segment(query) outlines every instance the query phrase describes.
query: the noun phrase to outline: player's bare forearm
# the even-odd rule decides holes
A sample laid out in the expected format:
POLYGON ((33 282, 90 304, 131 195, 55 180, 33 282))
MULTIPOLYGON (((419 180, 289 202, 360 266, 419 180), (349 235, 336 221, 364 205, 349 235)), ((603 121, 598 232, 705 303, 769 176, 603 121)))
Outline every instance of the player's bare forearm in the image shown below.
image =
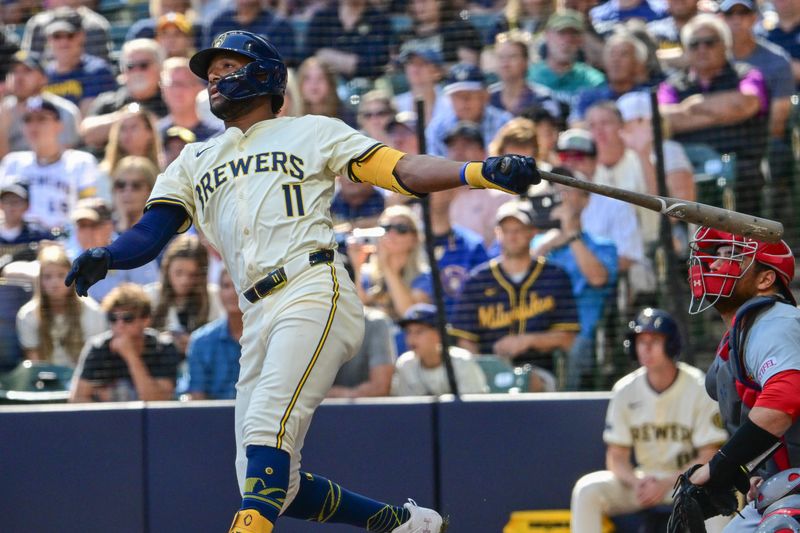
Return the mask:
POLYGON ((776 436, 782 436, 789 428, 792 424, 792 419, 790 415, 782 411, 764 407, 754 406, 748 415, 751 421, 763 429, 776 436))
POLYGON ((463 185, 460 178, 461 169, 464 163, 432 156, 407 154, 398 161, 395 171, 400 180, 411 190, 420 193, 427 193, 455 188, 463 185))
POLYGON ((608 444, 606 454, 606 468, 610 471, 625 485, 630 487, 634 486, 637 479, 635 473, 634 466, 631 459, 632 457, 631 448, 617 445, 608 444))
POLYGON ((546 332, 528 333, 524 335, 528 347, 536 350, 545 352, 560 349, 567 351, 571 348, 577 333, 568 331, 544 331, 546 332))

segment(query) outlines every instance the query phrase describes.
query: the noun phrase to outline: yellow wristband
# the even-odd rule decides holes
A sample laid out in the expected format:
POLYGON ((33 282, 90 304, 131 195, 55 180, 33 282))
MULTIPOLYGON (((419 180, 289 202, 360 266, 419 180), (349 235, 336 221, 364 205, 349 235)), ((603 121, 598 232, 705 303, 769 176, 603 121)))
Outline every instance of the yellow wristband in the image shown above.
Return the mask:
POLYGON ((488 186, 487 182, 482 174, 483 165, 483 161, 473 161, 467 163, 464 170, 464 177, 467 184, 472 188, 487 188, 488 186))

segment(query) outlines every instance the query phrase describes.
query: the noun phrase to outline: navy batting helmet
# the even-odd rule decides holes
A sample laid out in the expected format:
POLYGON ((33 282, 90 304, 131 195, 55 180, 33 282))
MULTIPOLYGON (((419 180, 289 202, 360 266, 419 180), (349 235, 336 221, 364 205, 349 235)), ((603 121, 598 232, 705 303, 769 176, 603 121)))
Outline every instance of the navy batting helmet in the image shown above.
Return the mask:
POLYGON ((242 100, 265 95, 283 95, 287 84, 287 69, 278 50, 268 40, 251 32, 235 30, 220 34, 213 42, 211 46, 194 54, 190 61, 190 68, 194 74, 203 79, 208 80, 208 69, 215 54, 224 51, 234 52, 254 60, 245 66, 222 78, 217 82, 216 87, 220 94, 229 100, 242 100))
POLYGON ((661 309, 653 308, 646 308, 640 312, 636 319, 629 323, 629 331, 624 342, 624 350, 632 359, 637 360, 635 345, 637 335, 645 332, 665 334, 665 352, 670 358, 675 359, 679 357, 682 346, 681 338, 678 326, 676 322, 669 313, 661 309))

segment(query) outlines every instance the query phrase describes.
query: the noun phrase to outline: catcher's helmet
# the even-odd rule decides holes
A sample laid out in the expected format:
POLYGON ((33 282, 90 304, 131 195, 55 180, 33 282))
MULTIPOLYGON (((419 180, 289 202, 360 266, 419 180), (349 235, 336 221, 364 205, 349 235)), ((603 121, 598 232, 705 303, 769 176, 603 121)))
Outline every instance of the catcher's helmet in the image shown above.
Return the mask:
POLYGON ((797 305, 788 287, 794 277, 795 261, 791 248, 783 241, 776 243, 767 243, 702 226, 696 232, 690 244, 691 249, 689 273, 692 296, 689 312, 695 314, 709 308, 722 298, 727 298, 731 296, 737 280, 742 277, 753 262, 757 262, 776 271, 778 286, 782 293, 792 304, 797 305), (744 260, 751 256, 755 259, 743 267, 744 260), (711 265, 718 261, 717 269, 711 271, 711 265))
POLYGON ((639 313, 635 320, 629 322, 629 330, 623 344, 626 353, 633 359, 637 359, 635 343, 638 334, 647 332, 654 333, 659 333, 665 335, 665 351, 668 357, 674 360, 678 358, 680 354, 682 346, 681 337, 677 323, 667 311, 655 308, 646 308, 639 313))
POLYGON ((194 54, 190 61, 190 68, 194 74, 203 79, 208 80, 208 69, 215 54, 221 51, 233 52, 254 60, 243 67, 217 81, 216 87, 220 94, 230 100, 243 100, 258 96, 271 95, 284 95, 287 82, 287 69, 277 48, 262 36, 246 31, 235 30, 220 34, 213 42, 211 46, 194 54))
POLYGON ((763 511, 763 517, 756 532, 759 533, 773 533, 796 532, 800 533, 800 495, 794 494, 785 497, 777 501, 768 507, 763 511))
POLYGON ((800 468, 790 468, 775 474, 762 483, 758 488, 756 499, 756 508, 761 513, 776 502, 787 496, 800 492, 800 468))

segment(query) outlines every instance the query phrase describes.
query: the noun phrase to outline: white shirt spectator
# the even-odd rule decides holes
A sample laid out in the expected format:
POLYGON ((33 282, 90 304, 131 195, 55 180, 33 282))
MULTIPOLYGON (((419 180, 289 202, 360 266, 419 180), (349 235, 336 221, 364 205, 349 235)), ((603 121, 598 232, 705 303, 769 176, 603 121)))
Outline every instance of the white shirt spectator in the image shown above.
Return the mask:
MULTIPOLYGON (((393 396, 414 396, 447 394, 451 392, 444 363, 434 368, 424 368, 414 352, 410 351, 400 356, 396 363, 391 392, 393 396)), ((459 347, 451 346, 449 350, 458 387, 460 393, 487 393, 489 389, 484 374, 479 365, 472 357, 470 352, 459 347)))

